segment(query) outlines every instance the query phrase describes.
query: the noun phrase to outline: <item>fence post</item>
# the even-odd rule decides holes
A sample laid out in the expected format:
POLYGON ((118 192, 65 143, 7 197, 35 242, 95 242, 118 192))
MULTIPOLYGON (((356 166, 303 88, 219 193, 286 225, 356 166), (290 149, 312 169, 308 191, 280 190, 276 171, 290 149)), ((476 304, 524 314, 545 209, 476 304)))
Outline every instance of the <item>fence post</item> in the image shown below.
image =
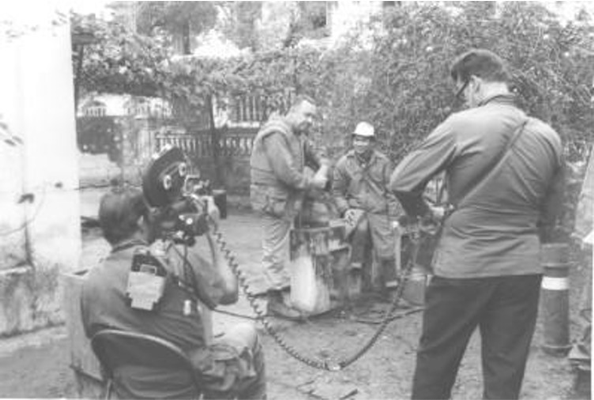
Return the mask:
POLYGON ((541 250, 541 262, 544 268, 544 274, 541 287, 542 307, 544 325, 544 341, 542 348, 547 354, 561 356, 565 356, 571 347, 569 338, 569 247, 566 243, 552 243, 548 244, 543 244, 541 250))

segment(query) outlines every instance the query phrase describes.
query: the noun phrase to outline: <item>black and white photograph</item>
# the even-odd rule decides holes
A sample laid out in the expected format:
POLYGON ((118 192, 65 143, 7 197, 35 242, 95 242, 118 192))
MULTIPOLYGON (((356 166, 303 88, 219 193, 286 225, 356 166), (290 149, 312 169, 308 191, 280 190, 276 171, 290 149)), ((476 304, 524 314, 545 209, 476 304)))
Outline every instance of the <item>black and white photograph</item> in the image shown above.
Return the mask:
POLYGON ((591 338, 594 231, 594 2, 585 1, 198 1, 7 0, 0 7, 0 399, 198 399, 339 400, 452 399, 591 400, 591 338))

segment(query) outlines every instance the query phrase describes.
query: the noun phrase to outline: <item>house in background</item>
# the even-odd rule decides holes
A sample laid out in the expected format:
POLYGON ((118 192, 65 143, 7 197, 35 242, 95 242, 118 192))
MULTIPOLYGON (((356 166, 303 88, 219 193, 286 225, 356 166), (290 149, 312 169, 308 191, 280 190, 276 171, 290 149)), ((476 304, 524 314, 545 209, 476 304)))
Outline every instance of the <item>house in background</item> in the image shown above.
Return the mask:
POLYGON ((81 179, 86 183, 95 183, 107 181, 116 176, 122 174, 122 169, 138 176, 138 168, 142 167, 150 158, 157 147, 155 133, 161 131, 176 132, 175 122, 173 118, 171 105, 163 99, 125 95, 101 94, 92 94, 84 97, 79 103, 77 113, 77 141, 79 150, 81 154, 81 179), (84 154, 93 155, 105 155, 105 160, 93 159, 83 156, 84 154))

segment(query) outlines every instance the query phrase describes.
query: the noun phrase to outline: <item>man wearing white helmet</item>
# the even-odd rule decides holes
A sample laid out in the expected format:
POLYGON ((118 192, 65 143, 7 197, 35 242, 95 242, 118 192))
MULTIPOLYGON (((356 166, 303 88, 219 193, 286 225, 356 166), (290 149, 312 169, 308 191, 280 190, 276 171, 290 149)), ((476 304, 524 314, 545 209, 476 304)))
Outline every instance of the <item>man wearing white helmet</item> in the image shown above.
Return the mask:
POLYGON ((375 134, 374 127, 366 122, 360 122, 352 134, 352 140, 353 148, 340 158, 335 167, 332 187, 333 193, 339 212, 348 220, 355 221, 356 226, 351 237, 352 250, 351 263, 353 268, 362 267, 366 258, 371 255, 365 252, 370 240, 379 266, 379 282, 369 282, 373 288, 384 291, 397 285, 397 279, 395 267, 394 234, 390 222, 394 220, 403 212, 396 198, 387 188, 393 168, 392 164, 386 156, 375 149, 375 134))

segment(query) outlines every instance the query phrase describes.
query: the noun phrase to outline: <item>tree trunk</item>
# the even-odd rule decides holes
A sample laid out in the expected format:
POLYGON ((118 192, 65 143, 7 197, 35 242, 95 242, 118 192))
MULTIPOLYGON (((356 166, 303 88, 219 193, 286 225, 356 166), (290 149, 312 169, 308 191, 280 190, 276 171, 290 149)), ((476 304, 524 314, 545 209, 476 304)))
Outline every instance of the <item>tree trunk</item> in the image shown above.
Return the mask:
POLYGON ((187 55, 191 54, 191 44, 190 31, 191 33, 190 25, 189 21, 185 21, 182 26, 182 53, 183 55, 187 55))

